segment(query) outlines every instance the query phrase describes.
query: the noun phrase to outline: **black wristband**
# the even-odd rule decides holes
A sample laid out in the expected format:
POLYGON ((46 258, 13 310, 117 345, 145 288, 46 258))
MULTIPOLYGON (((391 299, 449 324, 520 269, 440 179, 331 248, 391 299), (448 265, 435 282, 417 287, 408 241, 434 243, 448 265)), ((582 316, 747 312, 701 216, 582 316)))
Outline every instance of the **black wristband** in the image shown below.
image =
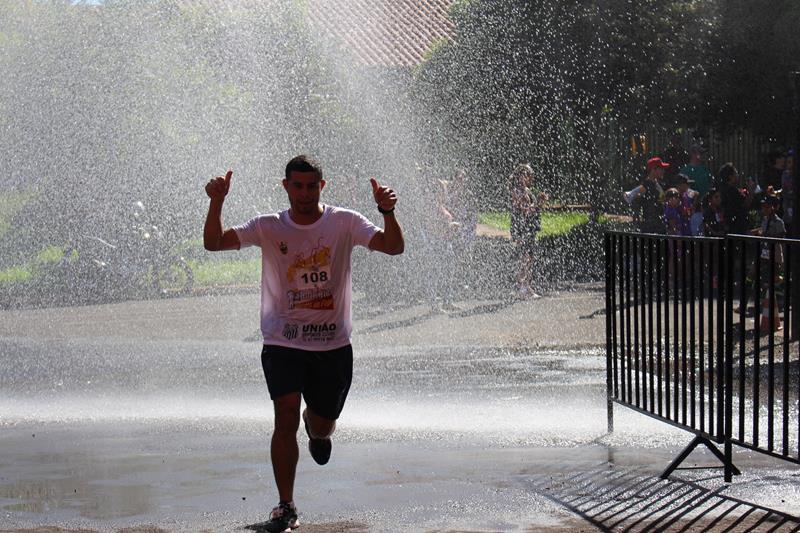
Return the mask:
POLYGON ((390 214, 394 212, 394 206, 393 208, 389 210, 385 210, 380 207, 380 205, 378 205, 377 208, 380 213, 384 215, 390 214))

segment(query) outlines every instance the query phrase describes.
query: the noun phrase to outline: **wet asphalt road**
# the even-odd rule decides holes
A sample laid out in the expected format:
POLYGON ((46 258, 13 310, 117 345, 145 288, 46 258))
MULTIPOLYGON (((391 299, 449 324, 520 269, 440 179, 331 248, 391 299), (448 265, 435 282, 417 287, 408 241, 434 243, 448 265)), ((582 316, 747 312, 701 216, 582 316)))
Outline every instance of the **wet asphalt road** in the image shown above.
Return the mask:
MULTIPOLYGON (((356 302, 355 381, 337 433, 332 463, 321 469, 301 450, 296 495, 308 531, 501 531, 601 529, 615 522, 596 510, 610 508, 587 494, 607 494, 613 501, 640 483, 650 483, 649 496, 630 499, 630 506, 675 493, 709 495, 694 509, 679 498, 648 518, 647 504, 626 519, 668 522, 684 508, 702 525, 717 516, 705 507, 726 508, 734 498, 741 498, 740 511, 757 516, 800 510, 794 471, 743 452, 739 458, 751 466, 748 480, 719 494, 719 476, 686 474, 681 485, 656 483, 658 472, 690 438, 678 431, 617 408, 617 432, 606 437, 604 379, 602 293, 585 289, 529 302, 495 301, 462 302, 460 311, 441 315, 422 305, 378 309, 356 302)), ((53 525, 109 530, 150 525, 176 531, 237 530, 262 522, 276 499, 268 459, 271 408, 260 367, 257 328, 257 294, 127 303, 83 308, 3 312, 0 325, 0 524, 13 528, 53 525)))

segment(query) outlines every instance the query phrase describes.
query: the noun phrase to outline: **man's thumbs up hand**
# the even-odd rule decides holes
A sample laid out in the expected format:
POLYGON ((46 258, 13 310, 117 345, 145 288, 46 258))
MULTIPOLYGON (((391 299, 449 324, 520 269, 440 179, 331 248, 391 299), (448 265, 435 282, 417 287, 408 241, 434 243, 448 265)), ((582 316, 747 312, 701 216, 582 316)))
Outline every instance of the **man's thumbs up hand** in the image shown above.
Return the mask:
POLYGON ((212 179, 206 184, 205 189, 208 196, 213 200, 224 200, 230 188, 233 171, 229 169, 224 177, 218 176, 212 179))
POLYGON ((395 207, 397 200, 397 196, 394 190, 385 186, 381 186, 375 178, 370 178, 370 182, 372 187, 374 199, 377 204, 379 209, 383 212, 391 212, 395 207))

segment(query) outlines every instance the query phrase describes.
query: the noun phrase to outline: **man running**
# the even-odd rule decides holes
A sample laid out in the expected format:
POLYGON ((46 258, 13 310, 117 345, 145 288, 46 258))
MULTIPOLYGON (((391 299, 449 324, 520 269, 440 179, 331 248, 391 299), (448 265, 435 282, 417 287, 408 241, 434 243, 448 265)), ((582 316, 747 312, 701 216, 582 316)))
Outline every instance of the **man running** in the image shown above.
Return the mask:
POLYGON ((289 208, 279 213, 257 216, 243 225, 223 230, 221 215, 224 200, 230 189, 232 171, 209 181, 205 189, 211 201, 204 229, 204 247, 210 251, 233 250, 248 246, 259 246, 262 252, 261 303, 262 365, 275 412, 275 425, 271 443, 271 459, 280 502, 272 511, 266 529, 271 532, 283 532, 299 527, 298 513, 292 498, 298 457, 297 433, 301 416, 309 439, 309 452, 319 465, 327 464, 331 451, 331 438, 351 384, 353 355, 351 345, 351 251, 357 244, 391 255, 401 254, 405 248, 403 234, 394 214, 397 197, 394 191, 371 178, 373 197, 385 222, 382 230, 356 211, 320 204, 320 196, 325 184, 321 166, 308 156, 301 155, 290 160, 286 167, 283 186, 288 196, 289 208), (301 415, 301 396, 307 405, 301 415))

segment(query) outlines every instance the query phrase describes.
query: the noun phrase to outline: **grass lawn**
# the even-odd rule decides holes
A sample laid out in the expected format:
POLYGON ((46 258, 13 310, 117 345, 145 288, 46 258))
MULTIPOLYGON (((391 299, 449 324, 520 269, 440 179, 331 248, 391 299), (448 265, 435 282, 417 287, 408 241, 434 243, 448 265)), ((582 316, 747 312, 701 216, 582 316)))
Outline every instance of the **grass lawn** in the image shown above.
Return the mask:
MULTIPOLYGON (((196 239, 184 243, 176 248, 181 254, 186 256, 194 274, 194 284, 196 288, 225 285, 256 285, 260 283, 261 261, 259 257, 232 258, 212 257, 202 249, 202 240, 196 239)), ((44 249, 25 265, 17 266, 0 271, 0 288, 18 283, 33 282, 42 271, 42 267, 59 261, 64 255, 63 249, 52 246, 44 249)), ((588 212, 543 212, 542 217, 542 228, 539 234, 539 238, 565 235, 577 227, 588 222, 588 212)), ((503 230, 510 230, 510 214, 506 212, 489 212, 480 214, 479 223, 503 230)))
POLYGON ((232 260, 215 261, 190 260, 189 263, 194 273, 195 287, 202 287, 220 285, 258 284, 260 282, 261 264, 261 259, 230 259, 232 260))
MULTIPOLYGON (((588 213, 579 211, 557 212, 548 212, 546 211, 542 213, 541 226, 541 230, 538 235, 539 238, 544 237, 559 236, 567 234, 575 227, 588 222, 589 218, 588 213)), ((506 231, 510 229, 510 212, 488 212, 479 214, 479 223, 484 224, 488 226, 506 231)))
MULTIPOLYGON (((222 261, 202 259, 202 245, 201 241, 190 243, 201 251, 195 256, 200 258, 189 261, 195 275, 195 287, 221 285, 254 284, 260 283, 260 259, 227 259, 222 261)), ((565 235, 577 226, 587 223, 589 219, 588 213, 582 212, 543 212, 542 217, 542 229, 538 236, 543 237, 565 235)), ((506 230, 510 229, 510 214, 506 212, 490 212, 479 215, 479 222, 497 228, 506 230)))
POLYGON ((175 248, 179 253, 186 258, 194 274, 194 287, 209 287, 223 285, 251 285, 260 283, 261 267, 260 254, 252 253, 243 256, 237 253, 227 252, 219 254, 204 250, 202 238, 197 238, 185 242, 175 248))

